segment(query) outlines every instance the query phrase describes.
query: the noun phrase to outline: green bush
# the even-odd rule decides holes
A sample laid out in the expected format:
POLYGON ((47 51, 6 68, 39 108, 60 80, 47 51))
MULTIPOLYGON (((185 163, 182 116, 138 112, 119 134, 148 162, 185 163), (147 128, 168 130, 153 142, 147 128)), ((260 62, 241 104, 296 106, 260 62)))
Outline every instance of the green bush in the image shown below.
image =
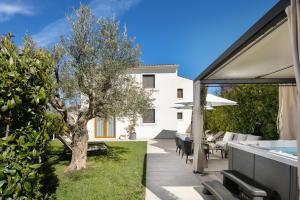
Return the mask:
POLYGON ((29 123, 29 125, 18 130, 11 134, 6 138, 1 140, 0 146, 0 150, 2 153, 0 157, 0 181, 0 194, 3 198, 22 199, 42 199, 43 195, 40 191, 42 186, 40 182, 44 175, 41 172, 41 168, 44 161, 46 145, 47 145, 49 138, 48 134, 41 130, 39 131, 35 130, 29 123))
POLYGON ((45 115, 45 116, 47 123, 47 129, 46 131, 50 136, 54 134, 57 135, 62 135, 66 133, 68 133, 68 129, 63 119, 62 115, 58 114, 54 114, 54 113, 47 112, 45 115))
POLYGON ((278 137, 277 127, 278 101, 278 86, 266 85, 240 85, 229 88, 220 93, 220 96, 237 102, 239 104, 236 106, 227 106, 217 107, 213 110, 206 112, 207 119, 206 124, 209 130, 215 131, 229 131, 238 132, 246 134, 250 134, 259 135, 266 139, 277 139, 278 137))
POLYGON ((46 114, 46 107, 51 97, 53 86, 52 74, 54 66, 51 56, 43 50, 39 50, 35 48, 30 38, 27 39, 21 54, 16 46, 10 41, 11 35, 6 36, 2 36, 0 42, 0 121, 1 131, 5 130, 5 134, 0 134, 0 194, 3 199, 45 199, 47 195, 41 193, 43 175, 42 166, 45 160, 45 151, 49 138, 48 134, 52 128, 52 124, 46 114))

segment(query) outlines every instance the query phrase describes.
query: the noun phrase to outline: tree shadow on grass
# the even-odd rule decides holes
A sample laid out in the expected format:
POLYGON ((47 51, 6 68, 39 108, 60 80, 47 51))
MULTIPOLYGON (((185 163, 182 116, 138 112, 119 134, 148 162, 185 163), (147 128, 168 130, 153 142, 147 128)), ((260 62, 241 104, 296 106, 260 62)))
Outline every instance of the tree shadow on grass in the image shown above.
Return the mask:
POLYGON ((54 197, 56 190, 56 189, 58 186, 58 179, 55 173, 54 163, 60 159, 54 158, 53 160, 52 158, 50 162, 47 158, 47 160, 44 164, 42 170, 43 170, 44 178, 42 182, 43 187, 41 192, 44 194, 47 194, 54 199, 56 197, 54 197))
POLYGON ((70 152, 65 148, 63 147, 61 148, 49 148, 48 147, 46 155, 47 154, 45 163, 43 165, 42 169, 44 176, 42 183, 43 187, 42 188, 42 192, 43 194, 47 194, 51 197, 53 197, 49 199, 55 199, 56 188, 58 187, 59 183, 58 177, 55 173, 56 169, 55 170, 55 165, 60 163, 61 164, 70 160, 71 156, 70 152))
MULTIPOLYGON (((46 161, 43 166, 43 170, 44 178, 42 182, 43 186, 42 188, 42 192, 49 195, 50 197, 55 198, 55 196, 56 190, 59 185, 59 180, 55 172, 55 165, 61 164, 63 165, 67 165, 70 161, 72 156, 71 151, 66 148, 62 149, 54 149, 56 150, 50 149, 48 151, 46 161)), ((129 153, 129 149, 125 147, 117 146, 113 146, 105 145, 107 146, 107 150, 99 150, 89 151, 88 154, 88 161, 109 161, 109 160, 117 162, 126 159, 122 156, 126 153, 129 153)))
POLYGON ((129 148, 118 146, 112 146, 106 145, 107 147, 107 151, 96 151, 88 152, 88 159, 91 160, 96 160, 94 161, 103 160, 108 160, 119 161, 124 160, 124 159, 123 155, 130 152, 129 149, 129 148))

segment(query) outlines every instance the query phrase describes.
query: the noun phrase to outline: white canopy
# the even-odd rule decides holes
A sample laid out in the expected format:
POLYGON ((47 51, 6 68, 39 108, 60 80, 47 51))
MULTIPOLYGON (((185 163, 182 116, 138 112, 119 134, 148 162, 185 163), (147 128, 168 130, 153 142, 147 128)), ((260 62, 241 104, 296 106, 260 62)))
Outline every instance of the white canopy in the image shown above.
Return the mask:
POLYGON ((241 51, 238 55, 234 57, 213 73, 209 77, 209 79, 245 79, 266 78, 294 78, 295 76, 293 66, 293 56, 289 34, 289 29, 287 21, 283 21, 276 25, 271 33, 268 32, 259 39, 241 51))
MULTIPOLYGON (((196 161, 194 165, 194 170, 202 173, 206 163, 201 146, 202 138, 204 134, 203 125, 203 115, 200 108, 201 87, 205 85, 248 84, 292 84, 296 83, 297 87, 297 109, 289 105, 285 112, 295 112, 296 120, 299 122, 300 116, 300 49, 299 45, 300 31, 300 0, 294 0, 284 1, 280 1, 235 42, 194 80, 194 100, 195 104, 193 108, 193 135, 198 141, 194 140, 197 148, 194 154, 194 158, 196 161), (287 10, 287 16, 285 13, 287 10)), ((297 124, 298 156, 299 158, 300 136, 300 128, 299 123, 297 124)), ((298 159, 298 182, 300 182, 300 159, 298 159)), ((289 102, 283 102, 283 107, 289 102)))

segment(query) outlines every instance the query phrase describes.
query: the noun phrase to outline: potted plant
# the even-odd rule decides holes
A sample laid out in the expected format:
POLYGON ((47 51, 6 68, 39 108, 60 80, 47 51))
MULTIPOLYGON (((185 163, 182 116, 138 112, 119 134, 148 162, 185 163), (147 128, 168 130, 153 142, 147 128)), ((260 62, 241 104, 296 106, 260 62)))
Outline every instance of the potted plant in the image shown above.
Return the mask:
POLYGON ((135 140, 136 138, 135 125, 136 127, 136 118, 137 118, 135 114, 130 120, 129 124, 127 128, 127 132, 129 136, 130 141, 131 140, 135 140))

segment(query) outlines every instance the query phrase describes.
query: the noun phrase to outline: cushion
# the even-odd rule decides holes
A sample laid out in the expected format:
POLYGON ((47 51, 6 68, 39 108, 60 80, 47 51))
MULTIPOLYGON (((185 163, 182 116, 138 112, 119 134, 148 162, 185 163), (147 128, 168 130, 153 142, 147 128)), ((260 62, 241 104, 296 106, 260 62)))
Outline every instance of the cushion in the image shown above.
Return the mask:
POLYGON ((239 134, 236 134, 235 140, 238 141, 245 141, 247 139, 247 135, 245 134, 237 133, 239 134))
POLYGON ((221 141, 217 141, 215 144, 216 149, 217 148, 221 148, 219 147, 225 148, 227 144, 227 142, 221 141))
POLYGON ((207 135, 207 139, 205 140, 209 141, 211 141, 215 138, 214 137, 213 135, 207 135))
POLYGON ((232 141, 234 136, 234 133, 230 132, 226 132, 224 136, 222 141, 225 142, 232 141))
POLYGON ((261 136, 257 136, 249 134, 248 136, 247 134, 247 139, 245 140, 250 141, 256 141, 261 139, 261 136))

